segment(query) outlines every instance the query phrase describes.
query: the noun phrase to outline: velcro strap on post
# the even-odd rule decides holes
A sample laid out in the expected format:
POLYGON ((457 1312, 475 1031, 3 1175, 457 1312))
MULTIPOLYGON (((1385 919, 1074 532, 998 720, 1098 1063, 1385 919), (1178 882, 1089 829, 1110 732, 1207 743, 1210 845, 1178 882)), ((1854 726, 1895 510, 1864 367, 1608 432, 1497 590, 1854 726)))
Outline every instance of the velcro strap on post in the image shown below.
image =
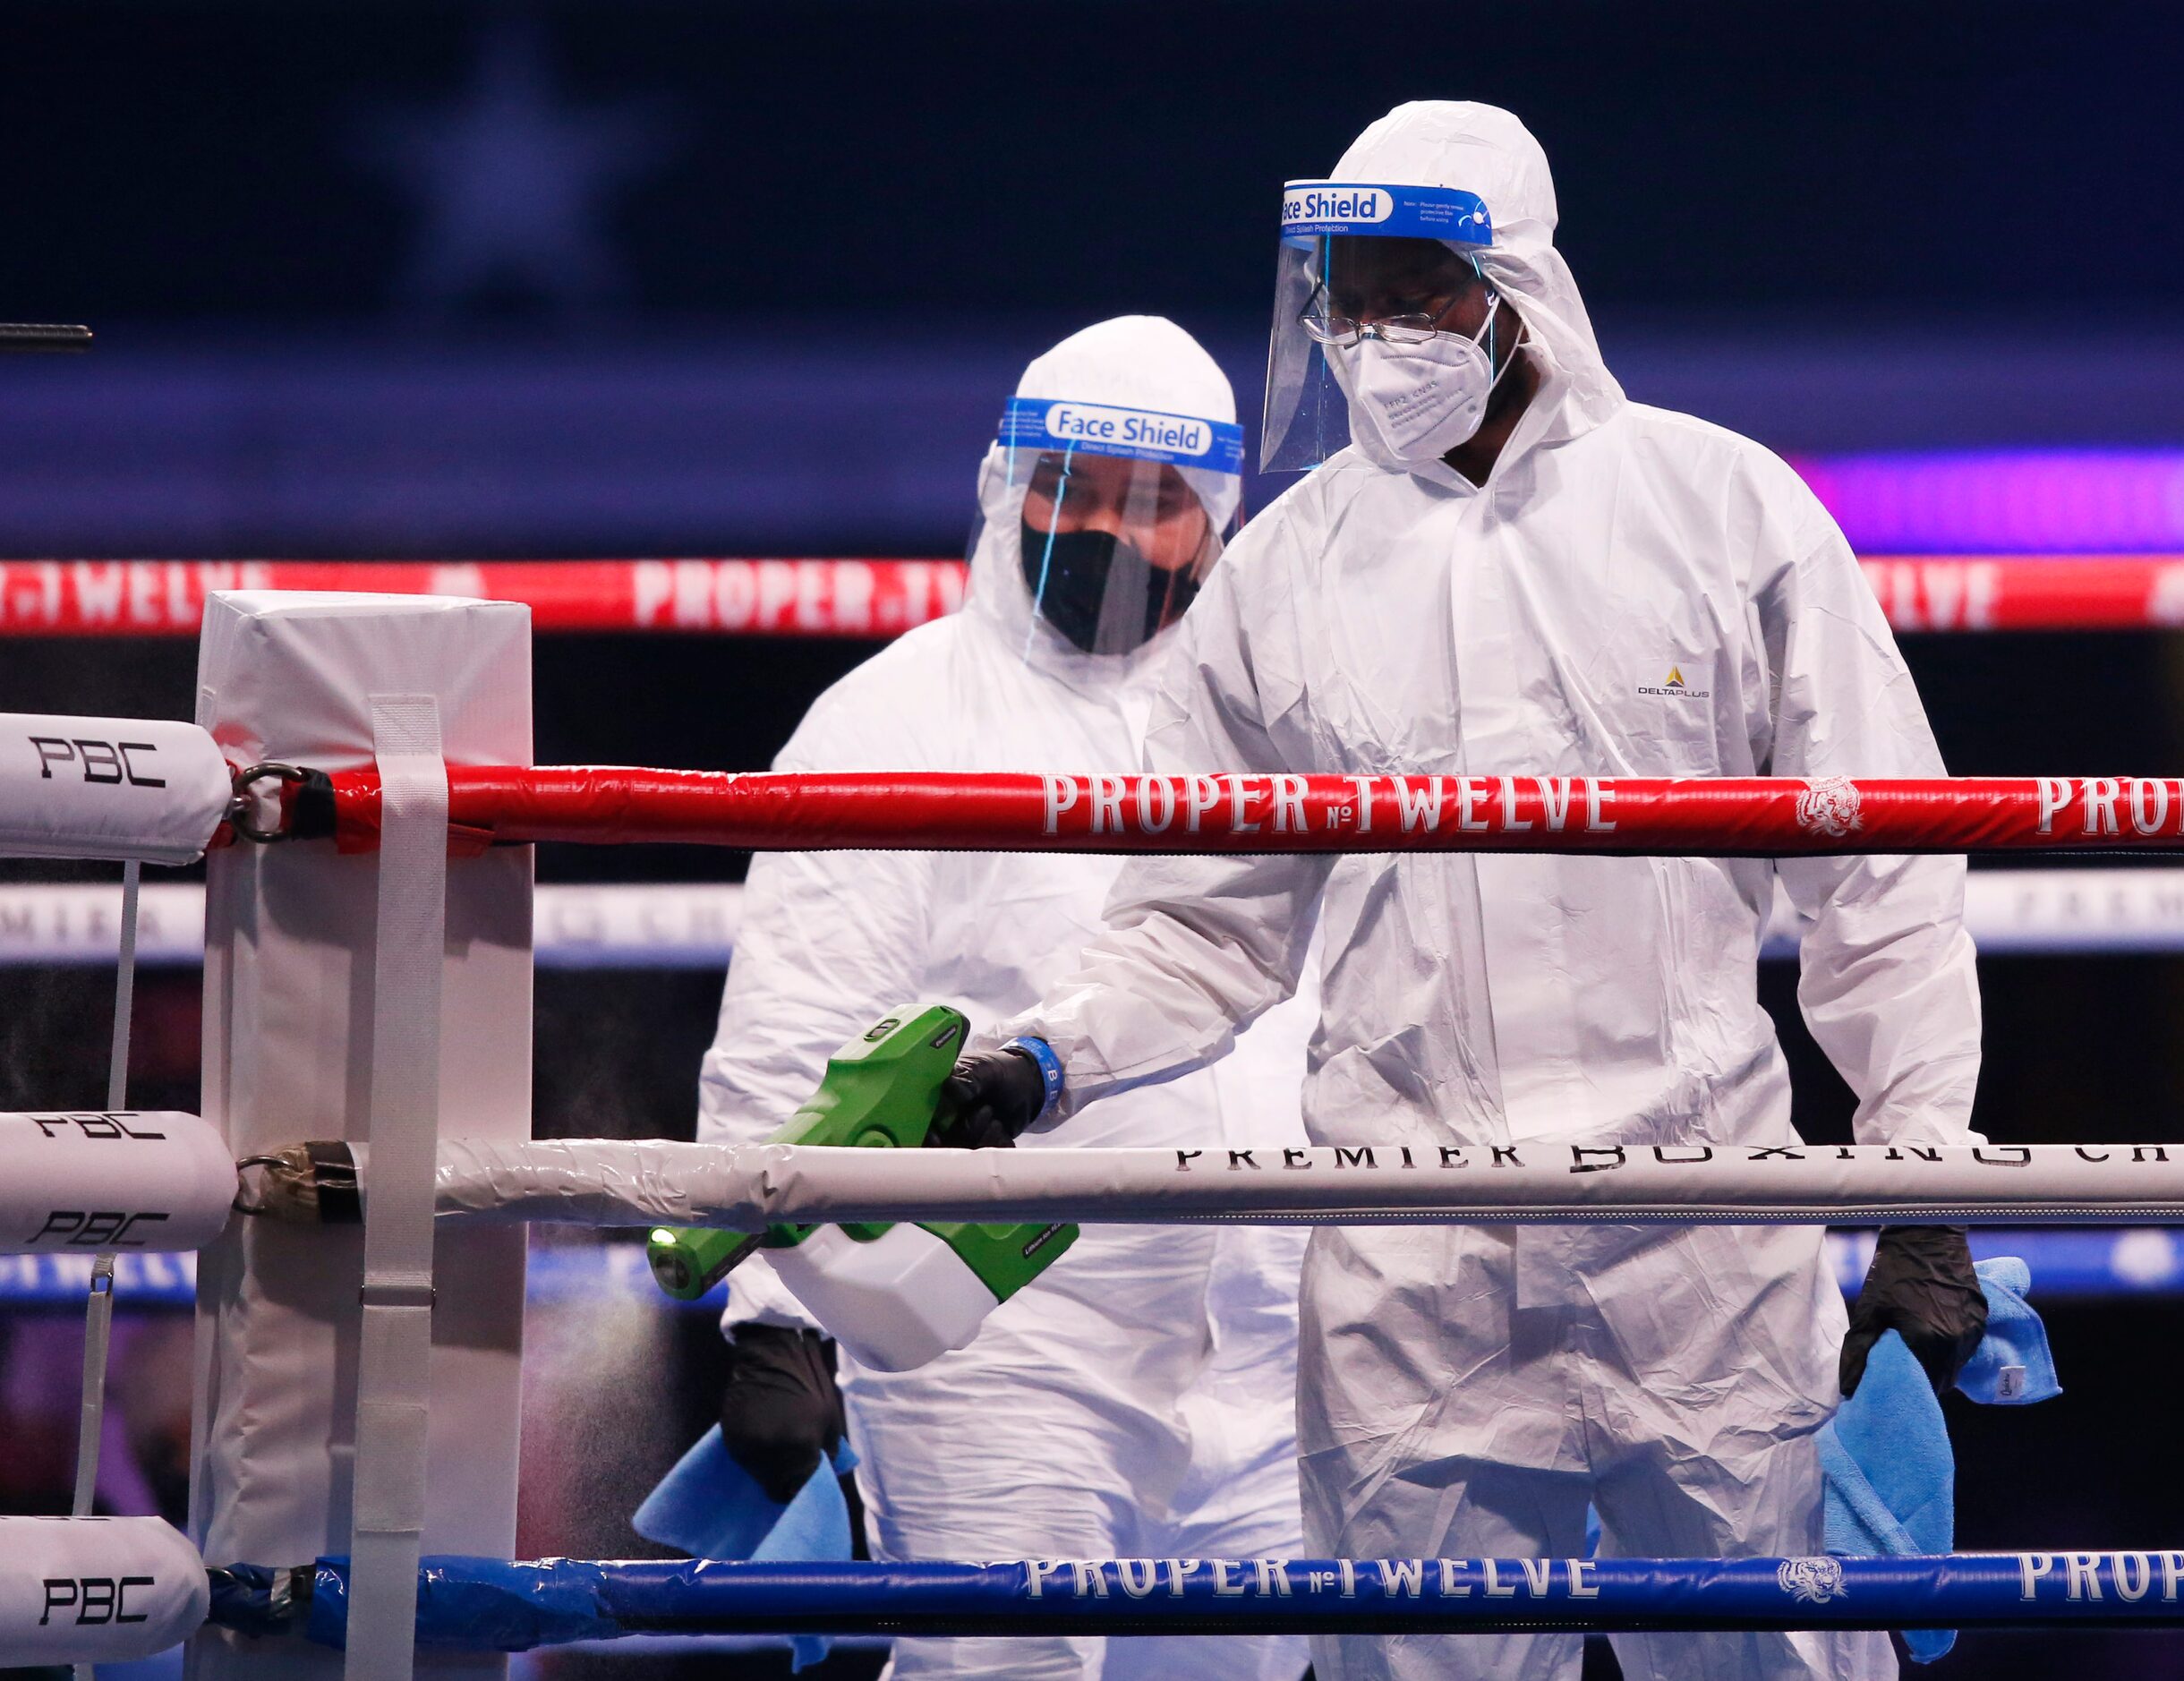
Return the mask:
POLYGON ((365 1209, 349 1625, 345 1681, 411 1681, 417 1574, 425 1506, 431 1377, 434 1174, 438 1149, 441 985, 445 940, 448 789, 437 704, 429 695, 371 696, 375 751, 384 795, 375 959, 370 1129, 371 1190, 365 1209))

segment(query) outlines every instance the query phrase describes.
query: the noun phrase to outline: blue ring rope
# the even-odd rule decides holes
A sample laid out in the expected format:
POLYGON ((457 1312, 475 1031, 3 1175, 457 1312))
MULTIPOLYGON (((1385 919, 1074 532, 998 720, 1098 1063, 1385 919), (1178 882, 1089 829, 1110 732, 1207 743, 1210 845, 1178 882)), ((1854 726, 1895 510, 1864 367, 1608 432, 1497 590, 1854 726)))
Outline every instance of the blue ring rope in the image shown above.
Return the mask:
MULTIPOLYGON (((440 1649, 502 1650, 641 1634, 914 1634, 1352 1633, 2016 1627, 2184 1626, 2184 1550, 2151 1552, 1978 1554, 1885 1558, 1119 1561, 977 1564, 807 1564, 553 1559, 518 1563, 448 1557, 425 1558, 420 1572, 418 1641, 440 1649)), ((328 1558, 291 1572, 245 1566, 215 1572, 214 1623, 264 1632, 284 1629, 337 1647, 346 1627, 346 1560, 328 1558)))
MULTIPOLYGON (((1981 1228, 1969 1234, 1975 1258, 2013 1254, 2026 1259, 2034 1274, 2035 1294, 2043 1309, 2057 1300, 2154 1298, 2184 1295, 2184 1233, 2153 1227, 2095 1229, 1981 1228)), ((718 1290, 696 1303, 676 1303, 657 1293, 638 1243, 539 1244, 530 1250, 527 1280, 531 1304, 629 1298, 662 1310, 686 1307, 717 1314, 722 1296, 718 1290)), ((0 1310, 78 1309, 88 1280, 91 1257, 38 1256, 0 1257, 0 1310)), ((126 1253, 118 1259, 116 1310, 186 1310, 195 1301, 195 1256, 126 1253)), ((1870 1254, 1870 1235, 1838 1231, 1830 1234, 1829 1259, 1839 1285, 1855 1293, 1870 1254)))

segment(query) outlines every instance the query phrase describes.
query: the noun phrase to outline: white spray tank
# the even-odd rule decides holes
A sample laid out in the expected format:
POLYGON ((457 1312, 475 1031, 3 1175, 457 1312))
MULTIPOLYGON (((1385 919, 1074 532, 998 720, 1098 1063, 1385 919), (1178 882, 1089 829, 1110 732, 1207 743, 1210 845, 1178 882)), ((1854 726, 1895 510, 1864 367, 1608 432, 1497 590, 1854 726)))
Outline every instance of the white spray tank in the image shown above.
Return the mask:
MULTIPOLYGON (((1063 1253, 1078 1236, 1075 1224, 863 1224, 775 1226, 758 1235, 708 1228, 653 1230, 647 1254, 657 1283, 678 1300, 695 1301, 752 1253, 766 1249, 775 1273, 832 1337, 865 1365, 888 1372, 910 1370, 970 1342, 986 1316, 1063 1253)), ((887 1016, 831 1057, 818 1090, 768 1143, 888 1148, 925 1148, 968 1028, 961 1012, 938 1005, 887 1016)))

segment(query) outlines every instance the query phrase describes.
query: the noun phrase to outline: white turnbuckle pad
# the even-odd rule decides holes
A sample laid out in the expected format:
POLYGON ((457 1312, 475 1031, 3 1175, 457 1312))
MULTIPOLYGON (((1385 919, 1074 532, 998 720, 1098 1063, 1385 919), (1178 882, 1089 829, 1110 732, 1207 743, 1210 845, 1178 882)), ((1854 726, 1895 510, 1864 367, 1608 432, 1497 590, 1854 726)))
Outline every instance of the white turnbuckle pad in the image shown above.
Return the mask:
POLYGON ((209 1245, 226 1227, 236 1190, 235 1164, 218 1130, 194 1115, 181 1112, 47 1111, 0 1113, 0 1254, 39 1255, 189 1251, 209 1245))
POLYGON ((0 713, 0 857, 129 860, 171 865, 188 864, 202 855, 226 815, 232 795, 230 770, 211 735, 194 724, 161 721, 0 713))

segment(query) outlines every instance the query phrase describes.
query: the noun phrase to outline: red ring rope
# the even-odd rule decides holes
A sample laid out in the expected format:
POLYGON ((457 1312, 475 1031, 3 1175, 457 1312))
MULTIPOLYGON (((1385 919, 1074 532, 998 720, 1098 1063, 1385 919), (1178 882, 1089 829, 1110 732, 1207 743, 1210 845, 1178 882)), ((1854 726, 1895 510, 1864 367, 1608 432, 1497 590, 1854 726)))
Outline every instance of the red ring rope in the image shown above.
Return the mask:
MULTIPOLYGON (((1124 853, 1470 851, 1728 856, 1932 853, 2027 849, 2184 850, 2184 780, 2127 778, 1691 780, 1426 775, 744 774, 613 767, 450 767, 450 825, 465 849, 490 842, 680 843, 768 849, 911 849, 1124 853)), ((378 844, 379 776, 371 769, 333 774, 334 834, 344 850, 370 850, 378 844)))
MULTIPOLYGON (((687 559, 512 562, 37 560, 0 562, 0 636, 152 636, 195 634, 207 593, 218 589, 297 589, 472 595, 529 603, 540 632, 654 632, 886 638, 955 610, 965 593, 964 567, 955 560, 687 559)), ((1863 563, 1868 579, 1898 631, 2154 629, 2184 626, 2184 555, 2120 557, 1868 557, 1863 563)))
POLYGON ((192 636, 198 630, 206 596, 214 590, 267 589, 461 595, 526 603, 540 632, 683 632, 799 636, 890 637, 959 609, 965 593, 965 567, 959 559, 685 559, 500 562, 57 560, 0 562, 0 636, 192 636))

